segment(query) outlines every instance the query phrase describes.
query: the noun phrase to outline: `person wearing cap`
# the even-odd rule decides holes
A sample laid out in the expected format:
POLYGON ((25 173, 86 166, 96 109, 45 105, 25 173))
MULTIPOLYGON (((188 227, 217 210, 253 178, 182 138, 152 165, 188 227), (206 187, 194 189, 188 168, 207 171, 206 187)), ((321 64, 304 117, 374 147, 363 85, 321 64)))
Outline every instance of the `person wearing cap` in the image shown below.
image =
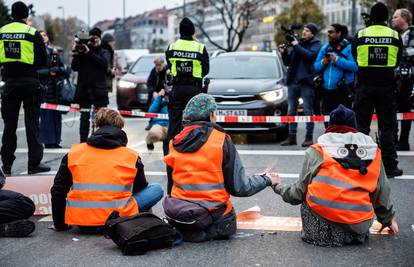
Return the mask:
POLYGON ((17 129, 20 108, 23 102, 25 121, 25 128, 28 147, 28 174, 51 171, 49 167, 41 162, 43 155, 43 146, 40 139, 39 132, 40 103, 42 98, 43 88, 40 84, 37 72, 39 68, 46 65, 47 56, 43 39, 38 31, 27 24, 27 19, 29 15, 29 9, 23 2, 19 1, 13 4, 11 8, 11 14, 13 21, 0 29, 0 63, 3 67, 2 73, 2 77, 5 82, 5 86, 1 98, 1 113, 4 123, 1 152, 2 168, 3 172, 7 175, 11 174, 13 163, 16 157, 14 155, 17 145, 16 127, 17 129))
MULTIPOLYGON (((297 111, 299 98, 303 98, 304 111, 305 115, 314 115, 314 103, 315 91, 313 83, 314 74, 313 65, 321 47, 321 43, 315 36, 318 32, 318 28, 316 24, 312 23, 305 24, 300 40, 294 39, 290 44, 292 47, 288 53, 288 49, 279 47, 279 51, 282 55, 283 62, 287 66, 289 66, 287 75, 288 95, 288 115, 293 116, 297 115, 297 111)), ((297 123, 289 123, 289 134, 287 139, 280 144, 283 146, 297 145, 297 140, 296 136, 297 132, 297 123)), ((306 147, 313 144, 313 135, 314 123, 310 122, 306 124, 306 135, 302 146, 306 147)))
POLYGON ((379 142, 382 152, 385 169, 388 177, 392 178, 396 176, 400 176, 404 173, 398 166, 395 140, 396 114, 396 87, 395 70, 399 65, 402 55, 402 42, 399 33, 386 26, 388 18, 388 9, 383 3, 379 2, 372 6, 370 16, 372 23, 369 27, 361 30, 355 35, 352 47, 354 57, 358 66, 358 87, 356 88, 355 103, 355 108, 358 130, 367 135, 370 133, 370 127, 373 113, 376 112, 378 120, 378 128, 379 142))
MULTIPOLYGON (((398 112, 411 112, 411 108, 414 101, 414 96, 412 93, 414 82, 414 26, 411 25, 412 19, 412 12, 405 8, 395 10, 392 19, 392 25, 393 29, 401 33, 401 38, 404 46, 402 58, 397 73, 399 77, 397 82, 398 86, 397 95, 397 106, 398 112)), ((412 121, 410 120, 404 120, 400 122, 401 126, 398 139, 398 122, 396 129, 397 150, 402 151, 410 151, 409 138, 412 121)))
POLYGON ((181 131, 182 127, 182 113, 188 101, 194 96, 202 92, 202 78, 207 75, 209 71, 209 57, 205 45, 201 43, 194 37, 195 29, 193 22, 185 16, 180 23, 179 28, 180 38, 176 41, 168 46, 166 53, 166 59, 168 67, 173 78, 173 82, 172 91, 169 95, 169 124, 167 138, 167 142, 181 131))
POLYGON ((393 205, 390 194, 390 187, 381 158, 381 151, 371 137, 357 131, 355 113, 341 104, 337 109, 333 110, 330 115, 329 125, 324 134, 319 137, 317 144, 313 145, 306 150, 304 163, 298 181, 292 184, 279 184, 274 187, 274 191, 282 197, 284 201, 293 205, 301 205, 301 215, 303 228, 302 233, 302 240, 313 245, 324 246, 341 246, 349 244, 363 243, 367 240, 370 228, 373 223, 374 215, 382 225, 380 232, 388 226, 391 234, 398 234, 398 226, 393 205))
POLYGON ((89 45, 83 44, 84 48, 82 53, 75 51, 75 44, 73 47, 73 59, 71 64, 72 70, 78 72, 78 77, 77 88, 75 96, 75 102, 79 104, 81 109, 86 109, 85 111, 81 111, 80 122, 80 142, 86 142, 88 138, 90 130, 90 122, 91 112, 89 111, 91 108, 98 109, 102 107, 106 107, 109 103, 107 84, 106 80, 107 76, 108 67, 110 63, 110 52, 102 47, 101 37, 102 31, 98 28, 94 28, 89 31, 89 36, 91 40, 88 44, 89 45))
POLYGON ((352 53, 351 43, 345 38, 347 34, 347 25, 333 24, 328 27, 328 38, 329 42, 322 47, 319 52, 314 65, 315 72, 319 74, 322 81, 320 88, 322 104, 321 110, 323 115, 327 115, 341 104, 351 107, 351 100, 349 96, 352 88, 357 68, 356 62, 353 58, 352 53))
POLYGON ((214 239, 225 238, 235 233, 236 229, 236 215, 230 199, 230 195, 241 197, 251 196, 280 181, 279 175, 272 173, 266 173, 249 176, 245 176, 245 170, 239 155, 231 139, 216 122, 216 114, 217 106, 212 96, 203 93, 193 97, 187 104, 183 114, 184 122, 184 128, 169 144, 170 153, 164 157, 164 162, 172 169, 172 173, 168 175, 168 186, 167 191, 169 196, 164 200, 164 210, 168 220, 182 232, 185 241, 198 242, 214 239))

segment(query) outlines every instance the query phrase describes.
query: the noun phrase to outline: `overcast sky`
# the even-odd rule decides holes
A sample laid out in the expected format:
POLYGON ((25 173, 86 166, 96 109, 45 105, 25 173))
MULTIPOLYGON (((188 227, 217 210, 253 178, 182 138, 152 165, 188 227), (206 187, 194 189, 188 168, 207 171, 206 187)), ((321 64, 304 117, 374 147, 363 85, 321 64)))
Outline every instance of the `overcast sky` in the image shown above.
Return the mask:
MULTIPOLYGON (((37 16, 45 13, 49 13, 53 16, 62 17, 62 11, 56 7, 63 6, 65 11, 65 16, 75 16, 87 23, 88 21, 88 0, 23 0, 27 4, 33 3, 37 16)), ((123 0, 90 0, 90 19, 91 25, 103 19, 111 19, 123 16, 123 0)), ((175 7, 183 3, 183 0, 125 0, 126 10, 126 17, 139 14, 145 11, 165 6, 168 8, 175 7)), ((5 0, 4 2, 10 7, 16 0, 5 0)))

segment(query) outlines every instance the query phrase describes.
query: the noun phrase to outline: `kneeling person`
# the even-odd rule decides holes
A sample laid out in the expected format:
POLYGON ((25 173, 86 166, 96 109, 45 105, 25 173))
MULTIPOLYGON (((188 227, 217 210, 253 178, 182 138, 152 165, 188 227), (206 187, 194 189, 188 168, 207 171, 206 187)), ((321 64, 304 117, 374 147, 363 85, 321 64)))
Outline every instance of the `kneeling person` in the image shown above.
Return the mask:
POLYGON ((214 239, 220 239, 228 237, 236 232, 236 215, 230 200, 230 195, 244 197, 253 195, 277 182, 280 178, 275 174, 267 174, 246 176, 242 162, 230 137, 226 135, 223 129, 215 123, 216 119, 215 113, 217 106, 212 96, 205 94, 199 94, 191 99, 184 110, 184 129, 170 143, 169 154, 164 157, 164 161, 172 170, 168 188, 170 196, 164 200, 164 210, 171 224, 175 225, 182 233, 185 241, 198 242, 214 239))
POLYGON ((69 152, 63 159, 51 190, 52 198, 52 206, 54 226, 56 230, 67 230, 70 225, 85 226, 99 227, 104 225, 109 215, 114 211, 118 211, 121 216, 130 216, 148 210, 162 198, 163 192, 161 185, 147 183, 144 172, 144 167, 138 154, 125 146, 128 140, 125 132, 121 130, 124 125, 124 120, 118 112, 107 108, 102 108, 96 113, 95 120, 96 130, 86 143, 73 145, 69 152))
POLYGON ((390 196, 390 188, 381 159, 381 151, 377 148, 377 144, 367 135, 357 132, 355 113, 341 105, 330 113, 329 126, 324 134, 318 138, 318 143, 308 148, 305 154, 305 160, 299 180, 293 184, 279 184, 274 189, 277 194, 281 195, 284 201, 294 205, 301 204, 301 212, 303 228, 302 238, 305 242, 321 246, 339 246, 357 243, 364 243, 367 238, 375 215, 382 226, 381 230, 388 226, 393 234, 398 234, 398 227, 392 202, 390 196))

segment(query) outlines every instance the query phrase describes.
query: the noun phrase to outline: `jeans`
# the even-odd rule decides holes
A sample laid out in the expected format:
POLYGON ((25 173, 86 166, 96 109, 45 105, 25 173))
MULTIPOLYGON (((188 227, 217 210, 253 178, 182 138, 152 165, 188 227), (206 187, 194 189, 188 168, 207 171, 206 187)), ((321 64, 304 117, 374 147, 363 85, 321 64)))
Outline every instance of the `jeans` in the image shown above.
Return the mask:
MULTIPOLYGON (((298 83, 294 82, 288 86, 288 116, 297 116, 298 101, 300 97, 303 99, 304 111, 305 115, 314 115, 313 109, 314 101, 314 87, 310 85, 303 83, 298 83)), ((314 123, 306 123, 306 136, 310 138, 313 134, 314 127, 314 123)), ((297 134, 297 123, 289 123, 289 134, 297 134)))
POLYGON ((132 195, 133 196, 137 203, 139 207, 140 212, 145 212, 152 208, 155 205, 161 200, 164 194, 164 191, 161 185, 156 183, 151 183, 153 184, 148 184, 148 186, 141 190, 132 195))

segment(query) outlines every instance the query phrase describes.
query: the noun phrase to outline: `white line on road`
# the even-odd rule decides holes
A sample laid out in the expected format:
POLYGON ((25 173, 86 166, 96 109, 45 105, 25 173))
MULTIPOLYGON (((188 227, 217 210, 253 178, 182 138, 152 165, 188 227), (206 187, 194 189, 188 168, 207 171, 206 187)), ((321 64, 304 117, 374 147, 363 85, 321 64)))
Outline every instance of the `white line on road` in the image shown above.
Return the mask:
MULTIPOLYGON (((299 178, 299 174, 295 173, 279 173, 279 176, 282 178, 293 179, 297 179, 299 178)), ((165 176, 167 175, 165 171, 145 171, 145 175, 150 176, 165 176)), ((401 175, 403 176, 396 177, 393 179, 404 180, 414 180, 414 175, 401 175)), ((57 171, 49 171, 51 172, 40 173, 40 175, 56 175, 57 171)), ((27 175, 27 171, 23 172, 21 172, 20 175, 27 175)))

